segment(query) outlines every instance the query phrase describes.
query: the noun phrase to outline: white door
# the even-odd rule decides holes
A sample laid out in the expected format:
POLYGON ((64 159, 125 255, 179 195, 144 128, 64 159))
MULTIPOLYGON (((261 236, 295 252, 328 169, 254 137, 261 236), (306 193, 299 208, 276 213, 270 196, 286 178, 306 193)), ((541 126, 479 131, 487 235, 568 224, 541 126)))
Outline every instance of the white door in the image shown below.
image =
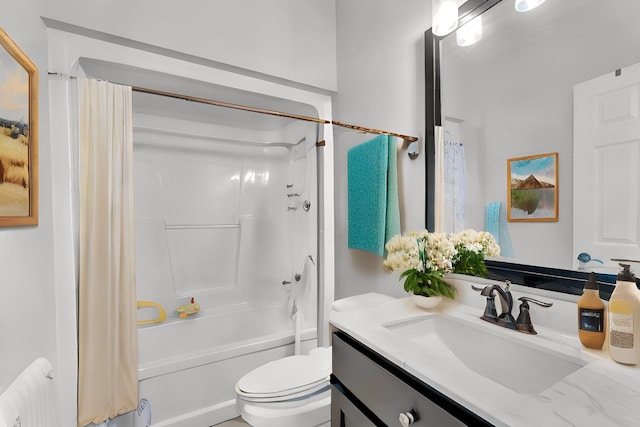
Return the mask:
MULTIPOLYGON (((579 84, 574 87, 574 151, 573 234, 574 268, 596 267, 596 271, 614 273, 619 270, 618 263, 611 258, 640 260, 639 215, 639 204, 640 130, 639 104, 640 81, 640 64, 636 64, 579 84), (591 258, 601 260, 603 264, 592 261, 586 264, 581 263, 576 259, 580 253, 590 254, 591 258)), ((640 276, 640 263, 631 266, 640 276)))

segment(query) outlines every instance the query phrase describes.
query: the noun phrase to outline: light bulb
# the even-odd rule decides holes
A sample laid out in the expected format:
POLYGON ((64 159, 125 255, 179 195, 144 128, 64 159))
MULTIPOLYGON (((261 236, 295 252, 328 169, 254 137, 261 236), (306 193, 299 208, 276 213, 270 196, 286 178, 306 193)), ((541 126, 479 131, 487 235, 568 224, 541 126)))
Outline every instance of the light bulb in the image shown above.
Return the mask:
POLYGON ((526 12, 531 10, 542 4, 546 0, 515 0, 515 7, 516 11, 521 12, 526 12))
POLYGON ((476 42, 482 38, 482 16, 480 15, 465 24, 456 31, 456 41, 459 46, 468 46, 476 42))
POLYGON ((458 8, 455 0, 433 0, 432 5, 433 20, 432 29, 433 34, 437 36, 443 36, 448 34, 457 28, 458 18, 458 8))

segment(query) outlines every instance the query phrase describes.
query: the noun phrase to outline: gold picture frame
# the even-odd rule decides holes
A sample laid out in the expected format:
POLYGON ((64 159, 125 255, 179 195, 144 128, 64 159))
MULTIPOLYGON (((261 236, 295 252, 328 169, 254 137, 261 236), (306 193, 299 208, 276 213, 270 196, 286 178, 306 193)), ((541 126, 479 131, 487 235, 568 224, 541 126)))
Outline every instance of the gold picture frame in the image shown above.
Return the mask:
POLYGON ((38 70, 35 65, 1 27, 0 29, 0 94, 0 177, 0 226, 38 225, 38 75, 38 70))
POLYGON ((507 218, 509 222, 549 222, 558 221, 558 153, 556 152, 508 159, 507 172, 507 218))

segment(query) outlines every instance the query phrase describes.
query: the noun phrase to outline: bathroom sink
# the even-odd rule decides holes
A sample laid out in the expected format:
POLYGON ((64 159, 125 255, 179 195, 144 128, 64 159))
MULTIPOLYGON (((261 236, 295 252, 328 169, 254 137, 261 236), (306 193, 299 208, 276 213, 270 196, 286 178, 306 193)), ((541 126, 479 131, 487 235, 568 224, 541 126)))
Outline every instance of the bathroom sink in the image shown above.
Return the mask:
POLYGON ((554 384, 587 364, 584 360, 529 343, 519 338, 535 338, 528 336, 509 336, 518 332, 490 325, 477 325, 468 321, 437 315, 433 315, 382 325, 393 332, 394 336, 402 338, 433 354, 438 354, 451 361, 452 369, 456 368, 455 364, 460 364, 479 375, 518 393, 529 395, 534 395, 547 389, 554 384))

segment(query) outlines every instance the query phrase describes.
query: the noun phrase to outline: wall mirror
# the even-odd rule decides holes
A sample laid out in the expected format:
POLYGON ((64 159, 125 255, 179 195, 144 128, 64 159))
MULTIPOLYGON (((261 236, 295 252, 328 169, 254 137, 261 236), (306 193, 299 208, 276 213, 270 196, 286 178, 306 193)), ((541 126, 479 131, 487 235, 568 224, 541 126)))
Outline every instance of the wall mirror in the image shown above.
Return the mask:
MULTIPOLYGON (((580 293, 588 270, 599 265, 593 261, 583 263, 577 260, 578 253, 573 246, 574 234, 595 232, 589 229, 578 229, 574 223, 574 192, 573 89, 577 84, 640 62, 640 51, 637 47, 640 31, 635 18, 640 14, 640 2, 633 0, 547 0, 537 8, 525 13, 516 12, 513 0, 468 0, 459 9, 459 28, 478 15, 482 16, 482 38, 473 45, 457 46, 456 31, 442 38, 434 37, 429 29, 425 34, 426 94, 427 228, 457 231, 454 227, 486 229, 486 207, 499 202, 506 216, 508 159, 554 152, 558 153, 558 221, 540 222, 502 222, 510 243, 506 256, 486 262, 491 273, 496 279, 513 278, 515 282, 573 293, 580 293), (463 145, 463 181, 451 182, 451 175, 447 178, 448 194, 442 193, 444 174, 435 165, 442 160, 435 147, 444 142, 463 145), (464 206, 451 208, 451 186, 464 191, 464 206)), ((614 270, 595 268, 602 282, 615 282, 614 270)))

